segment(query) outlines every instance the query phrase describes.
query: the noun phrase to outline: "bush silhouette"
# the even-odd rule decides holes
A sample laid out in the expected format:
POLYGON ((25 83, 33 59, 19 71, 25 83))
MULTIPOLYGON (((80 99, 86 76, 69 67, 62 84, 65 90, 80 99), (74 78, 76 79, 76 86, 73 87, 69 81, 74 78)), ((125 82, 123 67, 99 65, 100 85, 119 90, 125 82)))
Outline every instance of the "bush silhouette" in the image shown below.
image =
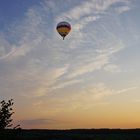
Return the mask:
POLYGON ((9 99, 11 100, 7 100, 9 101, 7 102, 4 100, 0 102, 0 130, 1 130, 11 127, 13 125, 12 122, 13 118, 12 120, 11 117, 13 114, 14 113, 12 108, 13 104, 14 104, 13 99, 9 99))

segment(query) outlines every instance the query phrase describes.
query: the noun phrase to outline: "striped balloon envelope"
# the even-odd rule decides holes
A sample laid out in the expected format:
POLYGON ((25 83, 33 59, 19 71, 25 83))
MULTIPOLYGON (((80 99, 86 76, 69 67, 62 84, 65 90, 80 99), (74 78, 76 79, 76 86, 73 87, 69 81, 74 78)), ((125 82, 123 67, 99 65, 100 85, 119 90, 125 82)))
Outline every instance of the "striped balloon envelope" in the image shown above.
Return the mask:
POLYGON ((69 34, 67 33, 69 33, 71 29, 71 25, 67 22, 63 21, 63 22, 58 23, 56 29, 59 34, 63 37, 63 41, 65 37, 65 36, 69 34))

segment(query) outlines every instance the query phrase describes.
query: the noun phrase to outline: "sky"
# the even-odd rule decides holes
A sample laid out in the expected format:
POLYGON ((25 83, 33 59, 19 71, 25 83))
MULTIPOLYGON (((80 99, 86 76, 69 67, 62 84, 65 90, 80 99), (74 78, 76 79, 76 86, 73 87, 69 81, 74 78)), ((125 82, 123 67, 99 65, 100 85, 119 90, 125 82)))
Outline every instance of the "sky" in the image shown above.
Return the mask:
POLYGON ((14 109, 15 113, 13 116, 14 124, 20 124, 22 128, 70 129, 73 128, 136 128, 140 127, 140 69, 139 56, 140 48, 140 1, 138 0, 0 0, 0 100, 5 100, 14 99, 14 109), (70 33, 66 36, 65 40, 56 32, 56 25, 62 21, 66 21, 70 23, 72 28, 70 33))

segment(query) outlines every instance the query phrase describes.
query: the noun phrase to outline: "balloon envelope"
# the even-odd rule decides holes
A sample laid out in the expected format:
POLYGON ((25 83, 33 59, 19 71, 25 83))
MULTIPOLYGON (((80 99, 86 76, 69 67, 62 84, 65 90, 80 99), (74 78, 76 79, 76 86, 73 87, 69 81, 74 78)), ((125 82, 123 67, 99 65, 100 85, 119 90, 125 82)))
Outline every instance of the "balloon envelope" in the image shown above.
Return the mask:
POLYGON ((67 34, 68 36, 68 32, 69 33, 71 29, 71 25, 67 22, 63 21, 63 22, 58 23, 56 28, 57 32, 63 37, 63 40, 67 34))

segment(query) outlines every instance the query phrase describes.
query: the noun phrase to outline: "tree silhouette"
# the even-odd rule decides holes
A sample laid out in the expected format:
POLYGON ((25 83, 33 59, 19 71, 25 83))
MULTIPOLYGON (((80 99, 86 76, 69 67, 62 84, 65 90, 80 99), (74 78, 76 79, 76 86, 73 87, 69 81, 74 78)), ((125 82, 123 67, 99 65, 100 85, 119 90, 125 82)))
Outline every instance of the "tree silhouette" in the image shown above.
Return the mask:
POLYGON ((11 100, 7 100, 9 101, 7 102, 4 100, 0 102, 0 130, 2 130, 12 126, 14 124, 11 123, 13 119, 11 119, 11 117, 13 114, 14 113, 12 108, 13 104, 14 104, 13 99, 9 99, 11 100))

